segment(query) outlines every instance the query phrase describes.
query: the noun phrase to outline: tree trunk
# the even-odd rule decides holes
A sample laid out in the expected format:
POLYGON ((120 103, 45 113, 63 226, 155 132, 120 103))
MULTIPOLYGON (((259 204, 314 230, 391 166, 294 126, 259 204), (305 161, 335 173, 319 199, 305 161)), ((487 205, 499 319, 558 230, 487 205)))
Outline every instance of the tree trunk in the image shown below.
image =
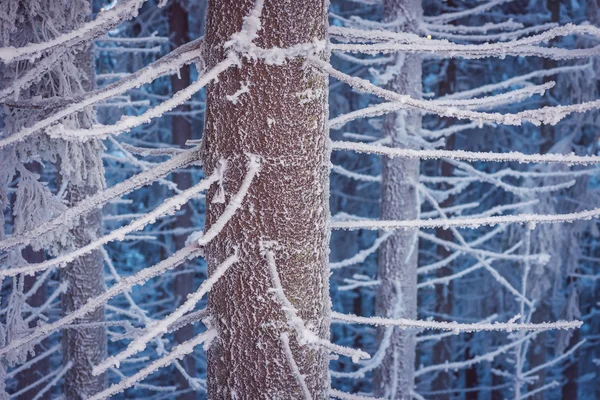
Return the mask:
MULTIPOLYGON (((92 376, 92 367, 100 363, 106 356, 107 346, 106 332, 104 326, 78 329, 64 329, 62 338, 63 364, 73 363, 65 376, 64 394, 67 399, 84 399, 104 389, 106 385, 106 375, 92 376)), ((61 281, 68 282, 67 292, 61 296, 62 311, 65 315, 83 306, 89 298, 97 297, 105 290, 103 268, 103 258, 100 250, 95 250, 68 264, 66 268, 60 270, 61 281)), ((76 248, 83 247, 101 234, 102 214, 101 210, 97 210, 82 218, 78 226, 70 231, 76 248)), ((96 188, 83 185, 70 185, 68 191, 68 200, 71 207, 95 192, 96 188)), ((74 324, 86 324, 104 321, 104 307, 100 307, 80 319, 76 320, 74 324)), ((97 156, 92 153, 88 153, 90 157, 97 156)))
MULTIPOLYGON (((454 285, 451 280, 447 285, 436 285, 435 290, 435 313, 438 315, 451 316, 453 312, 453 289, 454 285)), ((452 337, 442 338, 433 345, 432 364, 436 365, 450 361, 451 355, 452 337)), ((454 93, 456 84, 456 62, 452 59, 447 60, 446 75, 440 84, 439 91, 439 96, 443 96, 454 93)), ((438 391, 450 390, 452 386, 452 372, 440 370, 437 374, 435 378, 432 382, 432 391, 438 391)), ((454 235, 450 229, 436 228, 436 237, 449 242, 454 242, 454 235)), ((454 170, 454 166, 447 162, 439 161, 440 167, 439 172, 442 177, 452 177, 454 170)), ((453 271, 452 262, 436 271, 436 278, 442 278, 451 275, 453 271)), ((441 259, 445 259, 451 255, 450 250, 442 245, 437 245, 436 252, 441 259)), ((446 139, 445 150, 455 150, 455 145, 456 137, 453 134, 446 139)), ((447 199, 440 203, 440 207, 444 208, 451 207, 454 201, 451 195, 447 199)), ((451 393, 450 392, 433 396, 432 399, 443 400, 451 399, 451 393)), ((449 188, 445 185, 441 185, 440 189, 445 190, 449 188)), ((449 6, 455 6, 454 2, 449 2, 449 6)), ((456 121, 452 120, 447 126, 456 121)))
MULTIPOLYGON (((174 1, 171 5, 169 11, 169 30, 174 49, 189 41, 189 33, 188 14, 179 1, 174 1)), ((177 274, 174 280, 173 290, 176 297, 178 306, 185 302, 189 293, 193 292, 194 274, 193 269, 186 273, 180 273, 189 266, 185 264, 176 269, 177 274)), ((187 140, 192 139, 192 127, 186 116, 174 115, 172 119, 172 125, 173 144, 179 148, 183 148, 187 140)), ((171 85, 172 93, 176 93, 190 85, 190 65, 184 65, 181 69, 179 74, 171 75, 171 85)), ((192 226, 192 212, 189 203, 182 207, 175 221, 175 228, 188 228, 192 226)), ((175 172, 173 179, 179 189, 184 190, 189 188, 192 183, 191 174, 186 171, 175 172)), ((175 332, 174 336, 177 343, 182 343, 192 338, 194 334, 194 325, 188 324, 175 332)), ((184 357, 181 363, 188 375, 194 377, 196 368, 194 354, 184 357)), ((183 248, 188 234, 175 234, 174 239, 176 250, 183 248)), ((187 388, 189 385, 186 379, 181 373, 176 372, 176 383, 179 388, 187 388)), ((192 400, 196 398, 196 393, 192 391, 177 396, 179 400, 192 400)), ((174 110, 184 112, 191 110, 188 105, 181 105, 174 110)))
MULTIPOLYGON (((48 374, 50 366, 49 359, 46 358, 37 362, 30 367, 19 374, 18 381, 17 392, 32 384, 48 374)), ((47 286, 44 282, 29 299, 27 303, 32 307, 37 308, 44 304, 47 298, 47 286)), ((45 261, 44 251, 35 251, 29 246, 22 251, 23 258, 29 263, 37 263, 45 261)), ((33 276, 26 276, 24 282, 24 293, 29 292, 34 286, 37 278, 33 276)), ((35 354, 41 354, 48 345, 48 340, 44 340, 41 344, 35 347, 35 354)), ((19 396, 17 400, 28 400, 31 396, 32 392, 28 391, 19 396)), ((40 319, 36 319, 30 322, 29 327, 34 328, 40 319)), ((49 398, 48 393, 39 400, 45 400, 49 398)), ((40 166, 36 162, 36 166, 40 166)))
MULTIPOLYGON (((72 364, 65 376, 63 393, 68 400, 84 399, 104 389, 107 384, 107 374, 93 375, 92 368, 104 360, 107 354, 107 336, 105 326, 97 326, 87 328, 63 330, 62 345, 63 366, 72 364)), ((102 160, 103 146, 99 140, 92 140, 85 142, 63 142, 59 168, 60 180, 67 182, 66 199, 70 208, 89 196, 104 188, 105 184, 102 160)), ((94 250, 70 263, 60 271, 61 282, 68 282, 67 291, 60 297, 63 316, 87 304, 88 299, 98 296, 105 291, 104 274, 104 260, 100 250, 94 250)), ((65 250, 67 252, 87 245, 102 235, 102 210, 96 210, 80 218, 79 223, 69 231, 72 242, 65 250)), ((63 90, 75 93, 84 89, 88 91, 95 89, 95 66, 93 49, 90 47, 77 54, 73 63, 82 76, 77 78, 81 86, 71 84, 63 90)), ((73 323, 86 324, 105 322, 105 307, 100 307, 73 323)), ((80 112, 74 124, 81 128, 90 128, 94 121, 93 115, 88 111, 80 112)), ((84 22, 90 13, 89 9, 80 9, 80 14, 66 14, 65 18, 73 18, 69 25, 75 27, 84 22)), ((86 1, 86 7, 91 4, 86 1)))
MULTIPOLYGON (((418 238, 416 229, 396 230, 381 247, 378 254, 378 276, 377 315, 398 318, 417 318, 417 288, 418 238)), ((419 160, 396 158, 384 158, 382 172, 382 193, 381 218, 385 220, 405 220, 418 219, 420 206, 417 187, 419 180, 419 160)), ((415 353, 415 332, 392 327, 393 331, 385 357, 375 375, 375 394, 391 399, 410 399, 414 383, 415 353)), ((387 86, 395 92, 409 95, 414 98, 420 98, 422 89, 420 55, 404 54, 397 55, 394 65, 387 66, 395 71, 387 86)), ((392 145, 396 147, 406 147, 410 146, 406 139, 420 134, 421 114, 411 111, 402 111, 386 117, 384 121, 384 134, 392 139, 392 145)), ((406 17, 407 23, 402 27, 401 31, 415 31, 423 13, 420 0, 385 0, 384 11, 387 22, 406 17)), ((385 328, 379 328, 377 337, 380 344, 383 340, 385 328)))
MULTIPOLYGON (((306 65, 304 57, 297 57, 276 65, 267 65, 264 61, 244 59, 239 67, 232 67, 208 87, 203 160, 206 173, 211 173, 222 158, 227 161, 224 184, 225 204, 215 202, 216 187, 208 191, 206 228, 211 227, 238 189, 247 172, 248 154, 258 155, 262 161, 260 173, 255 177, 241 207, 216 238, 206 246, 206 256, 209 272, 237 251, 239 259, 215 285, 209 295, 209 307, 213 325, 219 335, 208 351, 208 389, 210 398, 295 399, 302 398, 302 390, 282 348, 281 333, 289 333, 292 355, 312 399, 327 399, 329 388, 327 351, 317 347, 299 345, 279 303, 273 298, 273 284, 262 246, 270 243, 284 292, 308 328, 322 338, 329 338, 330 310, 328 264, 329 217, 328 196, 329 159, 327 125, 328 78, 306 65), (250 90, 231 102, 227 97, 239 91, 242 85, 248 85, 250 90)), ((264 48, 285 47, 326 39, 328 0, 270 0, 265 2, 260 20, 262 26, 254 43, 264 48)), ((208 4, 206 43, 208 69, 224 58, 223 44, 242 27, 242 20, 253 8, 254 0, 210 0, 208 4)))

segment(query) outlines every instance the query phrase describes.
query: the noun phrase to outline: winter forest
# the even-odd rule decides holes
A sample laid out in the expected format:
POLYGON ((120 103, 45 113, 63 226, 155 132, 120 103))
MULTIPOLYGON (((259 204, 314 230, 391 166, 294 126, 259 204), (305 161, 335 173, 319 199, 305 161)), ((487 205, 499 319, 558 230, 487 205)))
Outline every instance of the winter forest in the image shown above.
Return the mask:
POLYGON ((0 0, 0 395, 0 400, 199 399, 600 400, 600 0, 0 0))

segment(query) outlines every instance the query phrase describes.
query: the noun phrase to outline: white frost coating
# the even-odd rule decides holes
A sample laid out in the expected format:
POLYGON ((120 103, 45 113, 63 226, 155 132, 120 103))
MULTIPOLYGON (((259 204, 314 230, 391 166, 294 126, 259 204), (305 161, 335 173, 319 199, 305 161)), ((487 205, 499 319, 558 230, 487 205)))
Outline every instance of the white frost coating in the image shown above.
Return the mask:
POLYGON ((443 13, 437 16, 423 17, 424 21, 428 23, 443 24, 472 15, 479 14, 499 5, 509 2, 514 0, 493 0, 482 4, 476 7, 457 12, 447 13, 443 13))
POLYGON ((384 400, 381 398, 365 396, 347 393, 334 389, 330 389, 329 392, 330 397, 337 399, 348 400, 384 400))
POLYGON ((337 262, 329 263, 330 269, 337 269, 361 263, 365 261, 367 257, 377 251, 381 244, 385 242, 393 233, 391 232, 386 232, 385 234, 377 238, 371 247, 362 250, 353 256, 347 259, 337 262))
POLYGON ((338 165, 332 165, 332 171, 337 173, 341 175, 355 180, 371 182, 381 182, 381 175, 375 176, 357 173, 348 170, 338 165))
POLYGON ((305 326, 304 321, 297 315, 297 311, 285 294, 278 273, 273 252, 267 249, 263 249, 273 284, 273 292, 282 309, 285 314, 288 325, 295 331, 298 344, 302 346, 307 345, 317 345, 327 349, 331 352, 347 356, 352 358, 353 362, 357 362, 361 359, 369 359, 370 355, 362 350, 354 349, 341 346, 332 343, 327 340, 321 338, 305 326))
MULTIPOLYGON (((120 95, 127 91, 141 86, 152 81, 161 76, 179 69, 182 65, 187 64, 198 58, 197 51, 193 51, 200 45, 200 39, 182 46, 147 66, 137 71, 126 78, 93 92, 89 92, 77 97, 73 97, 73 103, 28 127, 24 128, 8 137, 4 139, 0 140, 0 149, 9 145, 22 141, 33 134, 58 122, 63 118, 109 98, 120 95)), ((21 84, 16 87, 10 87, 4 90, 0 91, 0 98, 7 96, 19 90, 21 84)), ((40 62, 45 62, 45 58, 40 62)))
POLYGON ((580 220, 587 220, 600 217, 600 208, 578 212, 563 214, 522 214, 495 216, 478 218, 460 217, 449 219, 444 218, 424 220, 386 221, 331 221, 331 229, 344 229, 353 230, 357 229, 378 230, 418 228, 447 228, 452 227, 473 229, 483 226, 489 226, 514 223, 518 224, 555 223, 573 222, 580 220))
POLYGON ((175 347, 170 353, 151 363, 147 366, 133 375, 126 378, 120 382, 111 386, 103 391, 92 396, 87 400, 96 400, 105 399, 123 391, 160 369, 169 365, 178 359, 182 359, 184 356, 193 352, 195 347, 203 343, 206 343, 204 347, 207 348, 211 342, 217 335, 216 330, 208 330, 192 339, 181 344, 175 347))
POLYGON ((305 400, 311 400, 312 397, 308 388, 305 381, 305 377, 301 374, 297 365, 295 361, 290 347, 289 338, 287 332, 283 332, 280 334, 280 338, 285 356, 294 377, 294 378, 300 387, 305 400))
POLYGON ((83 306, 54 322, 39 326, 28 335, 16 339, 0 349, 0 356, 6 354, 27 344, 46 337, 55 332, 69 325, 105 304, 110 299, 130 289, 134 286, 145 283, 146 281, 180 265, 189 259, 202 255, 202 251, 196 244, 182 248, 170 257, 162 261, 151 267, 143 269, 134 275, 126 277, 108 289, 100 295, 90 299, 83 306))
POLYGON ((169 160, 159 164, 148 170, 140 173, 117 184, 107 189, 100 191, 75 205, 53 219, 44 223, 33 229, 16 236, 12 236, 0 241, 0 250, 6 250, 18 245, 27 245, 38 238, 42 235, 62 226, 68 225, 75 221, 80 217, 102 206, 113 199, 120 197, 134 190, 154 182, 157 178, 164 177, 176 169, 184 167, 197 160, 198 156, 198 147, 184 152, 175 156, 169 160))
POLYGON ((239 101, 239 99, 242 94, 249 93, 250 91, 250 84, 251 83, 247 82, 245 83, 241 83, 241 85, 240 89, 233 94, 232 95, 228 95, 227 94, 226 99, 236 106, 239 101))
POLYGON ((39 43, 30 43, 25 46, 17 48, 11 46, 9 47, 0 48, 0 59, 4 64, 18 60, 27 59, 31 61, 40 56, 45 52, 60 46, 72 47, 94 39, 102 35, 117 26, 125 20, 130 19, 136 16, 139 9, 146 0, 125 0, 120 2, 114 7, 106 12, 100 13, 94 21, 89 22, 74 30, 58 36, 51 40, 39 43))
POLYGON ((541 154, 526 154, 512 151, 504 153, 484 152, 475 152, 459 150, 423 150, 396 148, 352 142, 342 141, 332 141, 332 150, 341 150, 383 155, 390 157, 397 157, 427 159, 437 159, 444 158, 456 160, 477 161, 506 162, 533 163, 563 163, 573 165, 579 165, 596 164, 600 163, 600 156, 580 156, 572 154, 557 154, 553 153, 541 154))
POLYGON ((497 356, 504 353, 526 341, 531 339, 536 336, 538 332, 534 332, 510 343, 485 354, 463 361, 432 365, 427 367, 423 367, 415 372, 415 378, 424 374, 442 370, 448 371, 449 370, 456 370, 469 367, 470 366, 485 361, 492 361, 497 356))
POLYGON ((32 398, 32 400, 38 400, 42 398, 46 392, 59 382, 59 381, 69 370, 72 366, 73 364, 70 360, 63 368, 59 370, 51 381, 40 390, 36 393, 35 397, 32 398))
POLYGON ((222 175, 222 170, 216 169, 212 175, 190 188, 184 191, 180 194, 167 199, 152 211, 123 227, 119 228, 87 245, 76 250, 47 261, 35 264, 30 264, 26 266, 0 270, 0 278, 8 276, 15 276, 19 274, 33 275, 37 272, 45 270, 57 264, 61 267, 67 267, 70 262, 104 245, 113 241, 120 241, 129 233, 143 229, 147 225, 154 222, 160 217, 171 214, 185 204, 199 193, 209 188, 212 184, 220 179, 222 175))
POLYGON ((234 263, 238 261, 239 257, 235 254, 226 259, 200 286, 195 293, 189 295, 187 300, 173 312, 163 319, 154 323, 146 329, 145 333, 137 337, 128 345, 127 349, 116 355, 108 358, 98 365, 94 367, 92 373, 98 375, 115 366, 118 367, 120 363, 127 358, 145 349, 147 343, 156 337, 168 332, 169 327, 182 317, 183 315, 192 310, 205 294, 209 292, 214 284, 221 278, 234 263))
POLYGON ((345 323, 358 324, 362 324, 378 326, 394 326, 406 329, 410 328, 421 329, 443 330, 452 331, 456 333, 463 332, 492 331, 504 331, 508 332, 517 331, 542 331, 558 329, 562 329, 566 330, 579 328, 584 323, 581 321, 560 321, 548 323, 531 324, 533 323, 520 324, 512 322, 502 323, 498 322, 490 323, 463 323, 439 321, 432 321, 414 320, 402 318, 397 319, 378 317, 364 317, 332 311, 332 319, 345 323))
MULTIPOLYGON (((434 114, 444 117, 450 117, 475 121, 481 124, 488 122, 514 126, 519 126, 524 120, 535 125, 547 124, 554 125, 571 113, 581 113, 600 108, 600 100, 565 106, 555 106, 523 111, 514 114, 488 113, 462 109, 455 107, 442 106, 431 100, 421 100, 387 90, 376 85, 367 80, 357 77, 353 77, 335 69, 328 63, 314 57, 308 57, 307 60, 315 67, 344 83, 361 92, 372 94, 392 102, 398 102, 406 105, 406 108, 410 108, 430 114, 434 114)), ((396 103, 394 107, 399 107, 396 103)))
POLYGON ((76 129, 70 130, 66 129, 60 124, 53 126, 46 131, 51 137, 68 139, 87 140, 95 138, 100 139, 106 138, 109 134, 118 134, 127 131, 161 116, 165 113, 188 101, 192 96, 209 83, 218 78, 219 75, 237 62, 236 56, 230 56, 216 65, 214 68, 204 74, 191 84, 184 89, 177 92, 169 99, 138 116, 123 116, 115 125, 109 125, 99 126, 88 129, 76 129))
POLYGON ((240 208, 245 197, 255 176, 259 173, 261 165, 260 157, 252 154, 246 154, 249 159, 246 175, 236 195, 232 198, 222 214, 211 226, 207 232, 197 241, 200 246, 204 246, 207 244, 218 235, 227 223, 234 215, 236 211, 240 208))

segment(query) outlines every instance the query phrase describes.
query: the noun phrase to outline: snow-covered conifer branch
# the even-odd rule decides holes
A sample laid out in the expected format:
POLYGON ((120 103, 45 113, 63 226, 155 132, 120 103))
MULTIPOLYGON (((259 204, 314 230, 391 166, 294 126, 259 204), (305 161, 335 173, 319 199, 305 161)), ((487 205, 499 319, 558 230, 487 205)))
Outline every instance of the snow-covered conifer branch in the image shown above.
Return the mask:
POLYGON ((39 57, 45 53, 60 47, 74 47, 90 41, 103 35, 126 20, 130 19, 136 16, 140 8, 146 0, 122 0, 113 8, 105 12, 100 13, 95 20, 89 22, 70 32, 64 33, 49 41, 38 43, 30 43, 20 48, 10 47, 0 48, 0 61, 6 64, 14 61, 23 60, 32 60, 39 57))
POLYGON ((166 176, 173 171, 188 165, 194 162, 198 159, 198 153, 199 149, 195 148, 184 152, 175 156, 171 159, 157 165, 151 169, 140 173, 109 188, 98 192, 75 205, 64 212, 55 218, 42 224, 35 228, 22 234, 8 237, 0 242, 0 250, 6 250, 19 245, 27 245, 42 235, 62 226, 68 225, 81 216, 101 207, 111 200, 122 196, 134 190, 154 182, 158 178, 166 176))
POLYGON ((361 350, 340 346, 332 343, 328 340, 321 338, 311 330, 306 327, 304 322, 298 314, 296 309, 286 296, 282 285, 278 273, 273 252, 267 249, 263 249, 273 284, 273 292, 282 309, 285 314, 288 326, 296 333, 296 338, 299 345, 314 345, 323 347, 331 352, 347 356, 352 358, 353 362, 357 362, 361 359, 366 359, 370 358, 369 354, 361 350))
POLYGON ((512 322, 502 323, 498 322, 490 323, 463 323, 439 321, 432 321, 414 320, 402 318, 364 317, 348 314, 344 314, 332 311, 332 319, 340 322, 354 324, 363 324, 377 326, 395 326, 407 329, 411 328, 416 329, 446 330, 456 332, 499 331, 542 331, 558 329, 562 329, 566 330, 579 328, 583 323, 580 321, 562 321, 534 324, 530 323, 522 324, 512 322))
POLYGON ((247 154, 248 159, 246 175, 236 195, 232 197, 221 215, 202 236, 198 241, 199 246, 204 246, 207 244, 218 235, 230 219, 234 216, 236 212, 241 206, 245 197, 249 190, 254 177, 259 173, 261 166, 261 162, 260 157, 253 154, 247 154))
POLYGON ((130 289, 134 286, 142 284, 166 271, 177 267, 189 259, 202 255, 204 251, 195 244, 193 244, 183 248, 164 260, 151 267, 143 269, 134 275, 126 277, 111 287, 101 294, 88 300, 84 305, 54 322, 39 326, 30 333, 26 335, 13 340, 5 346, 0 348, 0 356, 8 353, 32 342, 42 339, 59 330, 64 328, 69 325, 105 304, 112 298, 130 289))
POLYGON ((47 261, 35 264, 30 264, 26 266, 0 270, 0 278, 22 274, 31 275, 56 265, 66 267, 68 263, 108 243, 121 240, 124 236, 132 232, 143 229, 148 224, 152 223, 161 217, 172 213, 180 208, 199 193, 208 189, 211 185, 222 177, 222 170, 216 169, 213 174, 180 194, 167 199, 152 211, 124 226, 92 242, 85 246, 47 261))
POLYGON ((460 217, 445 220, 443 218, 424 220, 382 221, 332 221, 331 226, 332 229, 341 229, 354 230, 358 229, 377 230, 410 229, 408 228, 448 228, 450 227, 474 229, 483 226, 492 226, 500 224, 534 224, 541 223, 543 224, 573 222, 581 220, 587 220, 600 217, 600 208, 595 209, 564 214, 521 214, 485 217, 480 218, 460 217))
POLYGON ((187 87, 173 94, 172 98, 150 109, 138 116, 126 116, 121 118, 116 124, 112 125, 97 126, 89 129, 65 129, 61 124, 57 124, 48 129, 47 132, 51 137, 75 140, 103 139, 112 134, 117 134, 128 131, 161 116, 165 113, 184 103, 205 86, 217 78, 223 72, 233 65, 237 63, 237 57, 231 56, 217 64, 213 68, 202 75, 194 82, 187 87))
POLYGON ((143 334, 135 338, 128 346, 125 350, 114 356, 108 358, 98 365, 93 368, 93 375, 99 375, 111 367, 119 367, 120 362, 133 355, 145 349, 147 343, 156 337, 162 335, 167 332, 169 327, 182 317, 183 315, 192 310, 205 294, 209 292, 217 281, 226 273, 229 268, 239 260, 237 254, 233 254, 221 263, 213 272, 187 300, 173 312, 161 320, 153 323, 146 330, 143 334))
POLYGON ((512 151, 503 153, 485 152, 475 152, 459 150, 423 150, 387 147, 378 145, 341 141, 332 141, 332 150, 341 150, 352 151, 360 153, 378 154, 390 157, 398 157, 422 159, 444 159, 474 161, 507 162, 530 163, 561 163, 575 165, 598 164, 600 161, 600 156, 580 156, 572 154, 557 154, 553 153, 543 154, 526 154, 512 151))
POLYGON ((329 392, 330 397, 335 399, 348 400, 384 400, 381 398, 373 397, 354 394, 352 394, 344 392, 334 389, 330 389, 329 392))
POLYGON ((308 388, 306 384, 304 376, 301 373, 294 359, 294 357, 290 347, 289 337, 287 332, 282 332, 280 335, 280 339, 282 346, 284 354, 289 365, 295 380, 298 384, 300 386, 303 397, 306 400, 311 400, 312 397, 308 388))
POLYGON ((492 361, 497 356, 504 353, 513 348, 527 341, 536 336, 538 332, 534 332, 519 339, 485 354, 464 361, 454 362, 428 366, 415 371, 415 378, 428 373, 443 370, 456 370, 469 367, 470 366, 485 361, 492 361))
POLYGON ((449 13, 443 13, 437 16, 424 17, 423 20, 428 23, 433 24, 446 24, 449 22, 469 16, 479 14, 491 9, 502 4, 509 2, 514 0, 491 0, 480 5, 472 8, 461 11, 449 13))
MULTIPOLYGON (((489 113, 462 109, 455 107, 442 106, 433 101, 415 99, 380 87, 362 78, 350 76, 333 68, 329 63, 313 57, 309 57, 309 62, 317 68, 337 79, 349 85, 360 92, 372 94, 392 102, 397 102, 405 105, 407 109, 414 109, 425 113, 438 115, 444 117, 451 117, 459 119, 466 119, 482 123, 486 122, 517 126, 521 125, 523 121, 529 122, 535 125, 546 124, 554 125, 571 113, 581 113, 600 108, 600 100, 592 101, 574 105, 546 107, 534 110, 528 110, 513 114, 489 113)), ((335 126, 340 125, 337 121, 335 126)))
MULTIPOLYGON (((120 80, 100 89, 61 100, 54 99, 42 99, 31 104, 38 106, 49 106, 48 102, 54 103, 58 102, 55 106, 64 108, 38 121, 31 126, 23 128, 8 137, 0 140, 0 149, 7 146, 24 140, 28 137, 41 130, 49 127, 66 117, 96 103, 121 94, 150 82, 163 75, 176 71, 182 66, 190 63, 199 57, 200 38, 179 47, 151 64, 120 80)), ((16 84, 0 92, 0 100, 19 90, 22 84, 16 84)))
POLYGON ((88 400, 97 400, 106 399, 116 394, 121 392, 155 372, 159 369, 169 365, 178 359, 182 359, 184 356, 193 352, 195 347, 205 342, 205 348, 209 347, 212 340, 217 336, 217 332, 211 329, 198 335, 192 339, 185 342, 177 346, 170 352, 166 355, 151 363, 133 375, 124 379, 120 382, 111 386, 103 391, 92 396, 88 400))
POLYGON ((362 250, 353 256, 347 259, 337 262, 333 262, 329 264, 330 269, 337 269, 361 263, 365 261, 367 257, 377 251, 383 242, 384 243, 392 234, 392 232, 387 232, 376 239, 371 247, 362 250))

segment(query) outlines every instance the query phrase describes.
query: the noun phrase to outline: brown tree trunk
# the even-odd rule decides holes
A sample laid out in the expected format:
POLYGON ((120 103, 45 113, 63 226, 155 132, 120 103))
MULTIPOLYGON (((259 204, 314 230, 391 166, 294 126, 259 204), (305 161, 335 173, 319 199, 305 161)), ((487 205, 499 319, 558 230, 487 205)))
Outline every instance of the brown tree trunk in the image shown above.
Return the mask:
MULTIPOLYGON (((209 308, 213 324, 219 335, 208 351, 208 389, 210 398, 295 399, 303 398, 301 388, 282 349, 281 333, 288 333, 293 357, 313 399, 327 399, 329 387, 327 350, 299 344, 270 288, 274 287, 261 245, 270 243, 284 292, 308 328, 322 338, 329 338, 330 310, 328 264, 328 185, 329 161, 327 123, 328 78, 306 65, 304 57, 297 57, 276 65, 267 65, 264 61, 244 59, 239 67, 232 67, 208 88, 203 160, 206 173, 211 173, 222 158, 228 160, 224 183, 225 204, 214 202, 216 187, 207 194, 207 229, 223 213, 225 205, 238 190, 247 172, 248 154, 258 155, 262 161, 261 171, 254 179, 241 207, 216 238, 207 245, 206 258, 210 274, 228 257, 237 252, 239 259, 215 285, 209 295, 209 308), (233 102, 225 97, 235 94, 246 83, 250 90, 233 102)), ((255 43, 264 48, 285 47, 326 39, 328 0, 270 0, 265 2, 260 20, 262 25, 255 43)), ((210 0, 208 4, 206 43, 208 69, 224 58, 223 44, 242 27, 242 19, 253 9, 253 0, 210 0)))
MULTIPOLYGON (((104 325, 63 330, 62 345, 63 366, 72 364, 65 375, 63 392, 65 397, 70 400, 84 399, 104 389, 108 383, 106 373, 96 376, 92 374, 92 368, 105 359, 107 354, 107 335, 104 325)), ((62 153, 66 159, 61 160, 59 170, 59 180, 67 181, 66 199, 70 208, 105 187, 102 163, 103 144, 96 139, 85 142, 70 142, 63 144, 72 150, 62 153)), ((90 298, 96 297, 105 291, 104 272, 104 260, 100 250, 95 250, 76 259, 60 271, 60 280, 68 284, 66 292, 60 297, 63 316, 84 306, 90 298)), ((102 210, 96 210, 80 218, 78 225, 69 231, 73 245, 65 249, 66 253, 75 248, 84 247, 102 235, 102 210)), ((80 83, 85 90, 89 91, 95 89, 95 66, 93 49, 90 47, 77 54, 74 62, 82 76, 80 83)), ((73 323, 76 324, 97 324, 105 321, 105 307, 100 307, 73 323)), ((79 128, 89 128, 93 122, 91 114, 86 111, 77 116, 79 128)), ((78 25, 76 19, 72 25, 78 25)))
MULTIPOLYGON (((450 282, 446 285, 436 285, 435 290, 435 313, 451 317, 453 308, 453 283, 450 282)), ((451 360, 451 352, 452 336, 438 340, 433 347, 432 364, 441 364, 451 360)), ((440 86, 438 95, 443 96, 449 94, 455 91, 456 79, 456 65, 454 59, 447 60, 446 76, 440 86)), ((451 389, 452 385, 452 372, 448 371, 439 371, 432 383, 432 391, 442 391, 451 389)), ((444 161, 440 161, 440 174, 443 178, 453 176, 454 166, 444 161)), ((449 242, 455 241, 451 230, 438 228, 436 231, 436 237, 449 242)), ((452 274, 452 263, 441 268, 436 271, 436 278, 442 278, 452 274)), ((442 245, 438 245, 436 251, 441 260, 451 256, 450 250, 442 245)), ((454 150, 455 146, 455 135, 447 137, 445 148, 447 150, 454 150)), ((450 393, 434 395, 432 399, 442 400, 451 399, 450 393)), ((449 197, 439 205, 443 208, 450 207, 453 203, 452 197, 449 197)), ((443 186, 439 189, 447 189, 447 187, 443 186)))
MULTIPOLYGON (((417 319, 417 287, 418 242, 416 229, 397 230, 380 248, 378 255, 378 276, 377 315, 395 318, 404 318, 417 319)), ((381 218, 385 220, 405 220, 418 219, 420 207, 417 188, 419 177, 419 160, 398 158, 384 158, 382 162, 382 189, 381 218)), ((375 374, 375 391, 376 395, 392 399, 410 399, 414 383, 415 355, 415 332, 397 328, 392 332, 384 359, 375 374)), ((394 62, 387 67, 394 74, 387 87, 395 92, 409 95, 414 98, 420 98, 422 89, 421 68, 422 61, 420 55, 404 54, 398 56, 394 62)), ((421 115, 416 112, 403 111, 387 116, 384 121, 384 135, 390 138, 394 147, 412 147, 407 138, 419 136, 421 125, 421 115)), ((387 21, 406 19, 406 24, 399 29, 403 31, 416 31, 423 14, 420 0, 384 0, 384 14, 387 21)), ((378 331, 378 342, 382 345, 386 329, 381 327, 378 331)))
MULTIPOLYGON (((189 41, 189 33, 188 14, 179 1, 173 1, 169 10, 169 30, 174 48, 181 46, 189 41)), ((177 299, 177 307, 187 300, 187 295, 193 291, 194 275, 193 270, 181 274, 190 265, 184 264, 176 269, 177 274, 174 280, 173 291, 177 299)), ((172 125, 173 144, 179 148, 183 148, 187 140, 192 139, 192 127, 186 116, 174 115, 172 119, 172 125)), ((190 85, 190 65, 184 65, 181 69, 179 74, 171 75, 171 85, 172 93, 176 93, 190 85)), ((188 228, 192 226, 192 211, 189 204, 185 204, 177 215, 174 228, 188 228)), ((174 174, 173 180, 181 190, 188 189, 192 183, 191 174, 185 170, 174 174)), ((177 343, 182 343, 192 338, 194 333, 194 325, 188 324, 176 331, 174 336, 177 343)), ((190 354, 180 362, 189 376, 194 377, 196 367, 194 355, 190 354)), ((184 247, 187 234, 175 234, 174 239, 176 251, 184 247)), ((179 388, 186 388, 190 385, 180 372, 176 372, 176 383, 179 388)), ((196 393, 192 391, 177 396, 179 400, 192 400, 196 398, 196 393)), ((186 112, 190 110, 190 106, 182 105, 175 109, 175 112, 186 112)))
MULTIPOLYGON (((37 362, 29 368, 19 374, 18 379, 17 392, 26 387, 32 384, 48 374, 50 365, 48 357, 37 362)), ((36 308, 44 304, 47 298, 47 287, 45 282, 27 301, 30 306, 36 308)), ((22 252, 23 258, 29 263, 37 263, 45 261, 44 251, 34 251, 28 246, 22 252)), ((37 278, 33 276, 24 276, 24 293, 29 292, 34 286, 37 278)), ((35 346, 35 354, 40 354, 48 347, 48 340, 44 340, 41 344, 35 346)), ((29 391, 18 397, 18 400, 28 400, 31 396, 33 392, 29 391)), ((32 329, 36 326, 39 320, 35 319, 28 324, 32 329)), ((47 393, 39 400, 45 400, 49 398, 47 393)), ((31 390, 38 390, 42 385, 31 390)))

